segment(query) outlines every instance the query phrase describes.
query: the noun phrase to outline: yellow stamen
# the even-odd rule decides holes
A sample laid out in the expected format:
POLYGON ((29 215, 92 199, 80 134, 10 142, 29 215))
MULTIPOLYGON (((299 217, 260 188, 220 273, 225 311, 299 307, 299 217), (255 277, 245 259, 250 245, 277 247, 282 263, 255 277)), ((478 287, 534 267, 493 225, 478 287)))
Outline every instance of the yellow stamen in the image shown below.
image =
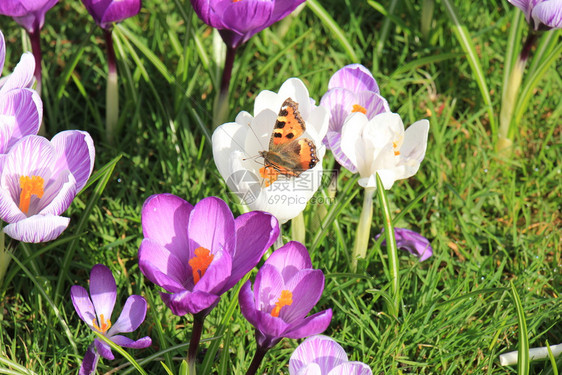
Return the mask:
POLYGON ((351 112, 354 113, 359 112, 365 114, 367 114, 367 110, 365 108, 358 104, 354 104, 351 112))
POLYGON ((279 317, 280 311, 282 307, 292 305, 293 300, 292 299, 292 292, 291 292, 287 290, 282 290, 280 298, 279 298, 271 312, 271 316, 275 317, 279 317))
POLYGON ((43 197, 44 189, 44 181, 42 177, 38 176, 21 176, 19 180, 21 190, 19 207, 22 212, 28 214, 31 197, 33 194, 39 198, 43 197))
POLYGON ((211 263, 214 257, 207 248, 200 247, 195 250, 195 256, 188 261, 188 262, 192 269, 193 275, 194 284, 198 284, 197 283, 205 273, 207 269, 211 263))
POLYGON ((102 333, 106 333, 112 325, 110 320, 109 319, 105 320, 103 314, 100 314, 100 321, 101 327, 97 325, 96 318, 93 319, 92 322, 93 327, 99 332, 102 333))

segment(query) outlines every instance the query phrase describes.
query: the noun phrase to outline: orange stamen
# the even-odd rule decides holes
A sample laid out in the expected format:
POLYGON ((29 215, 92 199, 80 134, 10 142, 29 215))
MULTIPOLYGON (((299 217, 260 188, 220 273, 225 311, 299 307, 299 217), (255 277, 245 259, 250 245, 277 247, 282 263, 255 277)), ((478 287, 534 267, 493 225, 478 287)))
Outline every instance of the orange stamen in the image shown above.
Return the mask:
POLYGON ((291 292, 287 290, 282 290, 280 298, 279 298, 271 312, 271 316, 275 317, 279 317, 280 311, 282 307, 292 305, 293 300, 292 299, 292 292, 291 292))
POLYGON ((365 108, 358 104, 354 104, 351 112, 354 113, 359 112, 365 114, 367 113, 367 110, 365 108))
POLYGON ((112 324, 110 320, 105 320, 103 314, 100 314, 100 321, 101 327, 97 325, 96 318, 93 319, 92 322, 93 327, 99 332, 102 333, 106 333, 109 328, 110 328, 112 324))
POLYGON ((42 177, 38 176, 21 176, 19 180, 21 190, 19 207, 22 212, 28 214, 31 197, 33 194, 39 198, 43 197, 44 189, 44 181, 42 177))
POLYGON ((234 3, 242 1, 243 0, 232 0, 232 3, 234 3))
POLYGON ((264 167, 260 168, 259 172, 261 176, 265 181, 265 186, 267 187, 274 183, 278 178, 279 174, 275 169, 269 166, 264 167))
POLYGON ((397 149, 398 146, 396 142, 393 142, 394 154, 396 156, 400 155, 400 151, 398 150, 397 149))
POLYGON ((188 261, 188 262, 192 269, 193 275, 194 284, 196 284, 204 275, 206 271, 210 265, 214 257, 207 248, 200 247, 195 250, 195 256, 188 261))

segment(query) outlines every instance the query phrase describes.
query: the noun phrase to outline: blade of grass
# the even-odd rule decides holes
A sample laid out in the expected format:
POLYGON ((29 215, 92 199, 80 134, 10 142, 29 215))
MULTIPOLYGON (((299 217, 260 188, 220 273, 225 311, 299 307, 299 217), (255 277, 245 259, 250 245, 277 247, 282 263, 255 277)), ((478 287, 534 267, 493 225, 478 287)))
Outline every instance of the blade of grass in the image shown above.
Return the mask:
POLYGON ((453 24, 453 31, 467 57, 470 66, 475 77, 474 77, 478 86, 488 114, 492 136, 496 138, 498 130, 491 99, 485 77, 484 71, 469 33, 466 27, 460 22, 455 9, 451 1, 449 0, 443 0, 447 13, 453 24))
POLYGON ((516 8, 513 9, 514 15, 510 27, 510 31, 507 46, 504 63, 502 90, 502 102, 503 102, 507 89, 510 75, 521 48, 522 34, 525 25, 528 25, 523 20, 523 12, 516 8))
POLYGON ((529 350, 529 345, 527 328, 525 315, 523 307, 519 296, 513 282, 510 282, 511 293, 516 308, 518 321, 519 340, 518 351, 518 375, 528 375, 530 367, 529 350))
POLYGON ((321 21, 327 30, 331 32, 341 45, 344 49, 350 59, 352 63, 359 63, 359 59, 353 48, 351 44, 347 39, 345 33, 338 25, 335 21, 326 10, 317 0, 309 0, 305 3, 321 21))
POLYGON ((12 254, 10 253, 12 259, 22 270, 33 283, 39 292, 45 299, 51 308, 55 315, 63 331, 66 335, 74 353, 77 357, 78 355, 77 347, 72 334, 67 324, 56 305, 55 301, 52 300, 44 289, 41 284, 31 272, 23 263, 12 254))
MULTIPOLYGON (((102 169, 103 173, 98 172, 90 179, 101 178, 93 192, 91 197, 84 210, 76 228, 76 233, 81 233, 83 232, 90 215, 94 207, 97 203, 109 181, 110 178, 116 165, 123 155, 119 155, 105 165, 102 169)), ((62 288, 66 277, 75 251, 78 245, 80 238, 77 238, 70 244, 65 254, 62 264, 55 292, 55 302, 58 303, 62 295, 62 288)), ((90 185, 89 181, 83 190, 90 185)))
POLYGON ((97 338, 101 340, 110 346, 111 348, 119 353, 131 363, 138 372, 143 375, 148 375, 140 365, 134 360, 132 356, 128 353, 120 346, 116 344, 112 341, 110 340, 102 334, 96 331, 93 331, 97 338))

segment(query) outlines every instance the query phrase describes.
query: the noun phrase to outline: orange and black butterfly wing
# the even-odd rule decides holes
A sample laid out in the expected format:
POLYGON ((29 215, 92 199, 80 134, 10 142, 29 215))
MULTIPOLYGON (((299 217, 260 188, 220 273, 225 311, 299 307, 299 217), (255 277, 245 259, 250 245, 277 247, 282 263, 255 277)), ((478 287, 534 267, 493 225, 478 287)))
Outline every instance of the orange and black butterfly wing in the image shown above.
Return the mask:
POLYGON ((287 98, 284 102, 279 112, 270 141, 269 147, 270 151, 275 149, 275 146, 278 146, 292 142, 302 135, 305 131, 306 128, 305 123, 298 110, 298 103, 294 102, 291 98, 287 98))

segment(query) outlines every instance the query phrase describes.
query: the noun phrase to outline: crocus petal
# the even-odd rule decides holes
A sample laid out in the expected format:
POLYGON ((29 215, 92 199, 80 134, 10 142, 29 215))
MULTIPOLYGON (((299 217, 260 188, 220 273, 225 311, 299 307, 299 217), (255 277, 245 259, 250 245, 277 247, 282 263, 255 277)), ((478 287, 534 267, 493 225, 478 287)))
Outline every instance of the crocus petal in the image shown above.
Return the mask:
POLYGON ((332 315, 332 309, 328 309, 310 316, 306 318, 297 325, 293 326, 287 331, 283 335, 288 338, 297 339, 305 337, 312 335, 319 334, 325 331, 329 325, 331 321, 332 315))
POLYGON ((4 123, 2 131, 6 131, 6 136, 1 138, 5 138, 0 146, 0 152, 5 153, 21 138, 28 135, 34 135, 38 132, 41 122, 43 109, 41 100, 38 94, 34 90, 26 89, 14 89, 9 91, 5 94, 0 96, 0 115, 10 116, 14 121, 10 124, 4 123))
POLYGON ((115 358, 113 354, 110 346, 104 342, 96 338, 94 341, 94 344, 98 352, 101 356, 102 357, 108 360, 112 360, 115 358))
POLYGON ((249 0, 234 2, 226 0, 225 3, 231 3, 227 6, 223 5, 224 11, 222 15, 222 20, 225 27, 241 34, 248 34, 245 38, 249 38, 257 32, 261 31, 268 22, 273 11, 273 1, 253 0, 249 0))
POLYGON ((257 320, 256 328, 265 336, 267 341, 272 341, 286 336, 285 333, 290 329, 291 325, 287 323, 282 319, 278 317, 273 317, 269 312, 259 311, 256 312, 257 320))
POLYGON ((90 275, 90 294, 98 318, 98 320, 103 313, 105 320, 110 319, 113 311, 116 299, 117 291, 115 280, 109 268, 101 264, 97 264, 92 269, 90 275))
POLYGON ((421 162, 424 158, 426 151, 429 127, 429 120, 421 120, 416 122, 407 128, 404 135, 404 142, 400 150, 401 156, 406 159, 412 159, 421 162))
POLYGON ((360 165, 361 167, 366 163, 361 159, 367 152, 362 141, 362 135, 364 127, 368 124, 368 118, 364 115, 360 113, 355 113, 349 116, 348 116, 342 128, 340 145, 341 151, 346 158, 354 165, 357 170, 361 171, 360 165))
POLYGON ((226 203, 220 199, 215 197, 207 197, 196 204, 189 217, 189 236, 190 258, 193 256, 194 252, 199 246, 209 250, 213 253, 219 250, 231 253, 235 245, 235 225, 232 213, 226 203))
POLYGON ((299 270, 312 268, 312 265, 308 251, 304 245, 296 241, 292 241, 275 251, 273 253, 267 260, 267 264, 276 268, 278 272, 282 275, 284 280, 286 281, 290 280, 299 270))
POLYGON ((356 93, 363 91, 372 91, 376 93, 380 93, 378 86, 370 71, 361 64, 350 64, 337 71, 331 78, 328 84, 328 88, 331 89, 337 87, 345 88, 356 93))
POLYGON ((79 375, 90 375, 94 374, 99 358, 99 354, 95 350, 93 343, 88 348, 83 358, 81 366, 79 371, 79 375))
POLYGON ((342 150, 341 145, 341 132, 337 132, 329 131, 324 139, 325 143, 331 151, 336 161, 342 166, 348 170, 353 173, 357 173, 357 169, 350 159, 346 156, 342 150))
POLYGON ((79 191, 84 187, 93 170, 95 157, 95 150, 92 138, 87 132, 76 130, 69 130, 58 133, 52 138, 51 142, 55 149, 57 155, 56 168, 61 170, 68 169, 74 177, 77 185, 76 190, 79 191))
POLYGON ((287 285, 287 289, 292 291, 292 296, 293 302, 292 304, 281 309, 280 317, 286 322, 290 323, 298 321, 304 318, 309 313, 319 300, 322 294, 324 287, 324 276, 322 270, 301 270, 293 276, 287 285))
POLYGON ((85 288, 81 286, 75 285, 71 287, 71 299, 74 307, 79 317, 90 327, 92 327, 92 322, 96 317, 95 310, 89 295, 85 288))
POLYGON ((279 226, 276 218, 268 213, 254 211, 242 215, 235 219, 236 235, 236 253, 233 259, 231 276, 224 288, 227 290, 231 288, 259 262, 265 252, 273 243, 277 238, 279 234, 279 226))
POLYGON ((220 296, 218 296, 199 291, 194 292, 184 291, 183 292, 172 294, 160 293, 163 302, 173 311, 171 312, 178 316, 182 316, 188 313, 195 314, 211 307, 216 306, 220 299, 220 296))
POLYGON ((273 13, 269 23, 268 27, 272 24, 286 17, 292 12, 301 4, 306 0, 298 0, 282 1, 276 0, 274 6, 273 13))
POLYGON ((5 39, 2 32, 0 30, 0 75, 2 73, 5 61, 6 48, 5 43, 5 39))
POLYGON ((11 75, 7 77, 7 79, 3 85, 0 90, 0 95, 2 95, 13 89, 25 88, 29 88, 34 79, 35 61, 33 55, 28 52, 22 55, 20 61, 16 66, 13 71, 11 75))
POLYGON ((127 332, 132 332, 138 328, 145 318, 147 309, 147 302, 143 297, 136 295, 132 295, 128 297, 119 317, 109 330, 107 336, 111 337, 118 333, 127 332))
POLYGON ((5 226, 2 230, 10 237, 17 240, 28 243, 37 243, 50 241, 55 239, 60 236, 62 232, 66 229, 69 224, 70 218, 48 214, 46 215, 35 215, 5 226))
POLYGON ((254 292, 255 306, 265 313, 270 313, 280 296, 283 290, 286 289, 283 279, 281 275, 276 268, 270 265, 266 262, 260 269, 256 277, 254 284, 254 292))
POLYGON ((43 215, 51 214, 54 215, 60 215, 69 207, 77 193, 76 182, 73 176, 67 169, 54 175, 55 178, 46 181, 43 197, 39 201, 37 204, 30 205, 28 215, 39 213, 43 215))
POLYGON ((339 87, 328 90, 321 99, 320 104, 328 109, 331 115, 329 122, 329 131, 340 132, 346 117, 352 112, 354 104, 358 104, 358 99, 356 94, 349 90, 339 87))
POLYGON ((119 335, 111 336, 111 340, 118 345, 122 347, 137 349, 141 349, 149 347, 152 343, 151 337, 146 336, 137 340, 133 340, 124 336, 119 335))
POLYGON ((139 261, 139 267, 142 273, 152 282, 170 292, 176 293, 185 290, 186 287, 192 288, 193 286, 187 274, 188 270, 187 265, 183 262, 174 254, 169 251, 158 243, 149 238, 145 238, 141 243, 138 255, 139 261))
POLYGON ((372 375, 372 371, 369 366, 361 362, 351 361, 353 362, 347 362, 340 365, 332 369, 327 375, 372 375))
POLYGON ((293 372, 289 372, 290 375, 323 375, 323 373, 320 367, 320 366, 315 363, 310 363, 304 367, 301 368, 297 371, 293 372))
MULTIPOLYGON (((217 295, 221 295, 224 291, 229 290, 224 287, 229 279, 231 274, 232 266, 232 257, 228 252, 220 250, 220 251, 214 253, 214 257, 211 263, 205 271, 203 275, 193 288, 193 291, 200 291, 217 295)), ((191 277, 193 277, 193 273, 191 273, 191 277)))
MULTIPOLYGON (((418 257, 420 262, 425 260, 432 256, 433 252, 432 248, 427 238, 414 231, 408 229, 400 228, 394 228, 395 234, 396 243, 398 248, 405 250, 409 252, 413 255, 418 257)), ((380 245, 386 245, 386 239, 380 245)), ((382 234, 382 233, 375 237, 377 240, 382 234)))
POLYGON ((157 194, 149 197, 145 202, 142 209, 142 225, 144 237, 150 239, 164 247, 177 257, 186 268, 189 255, 187 231, 189 219, 193 206, 183 199, 172 194, 157 194))
POLYGON ((107 28, 111 23, 115 23, 120 22, 126 19, 134 16, 138 14, 141 8, 141 0, 120 0, 118 1, 111 1, 111 2, 105 11, 101 20, 100 21, 100 26, 103 28, 107 28))
POLYGON ((551 28, 562 28, 562 0, 549 0, 538 3, 533 9, 532 12, 532 16, 535 21, 536 25, 543 24, 551 28))
POLYGON ((319 365, 322 370, 322 373, 326 373, 337 366, 348 361, 347 355, 343 348, 334 340, 329 337, 322 335, 317 335, 308 338, 297 347, 291 356, 289 363, 289 374, 295 374, 301 369, 312 363, 319 365))
POLYGON ((249 279, 241 288, 239 294, 239 301, 240 309, 242 314, 253 326, 257 326, 258 322, 257 312, 254 298, 254 294, 251 288, 251 282, 249 279))

